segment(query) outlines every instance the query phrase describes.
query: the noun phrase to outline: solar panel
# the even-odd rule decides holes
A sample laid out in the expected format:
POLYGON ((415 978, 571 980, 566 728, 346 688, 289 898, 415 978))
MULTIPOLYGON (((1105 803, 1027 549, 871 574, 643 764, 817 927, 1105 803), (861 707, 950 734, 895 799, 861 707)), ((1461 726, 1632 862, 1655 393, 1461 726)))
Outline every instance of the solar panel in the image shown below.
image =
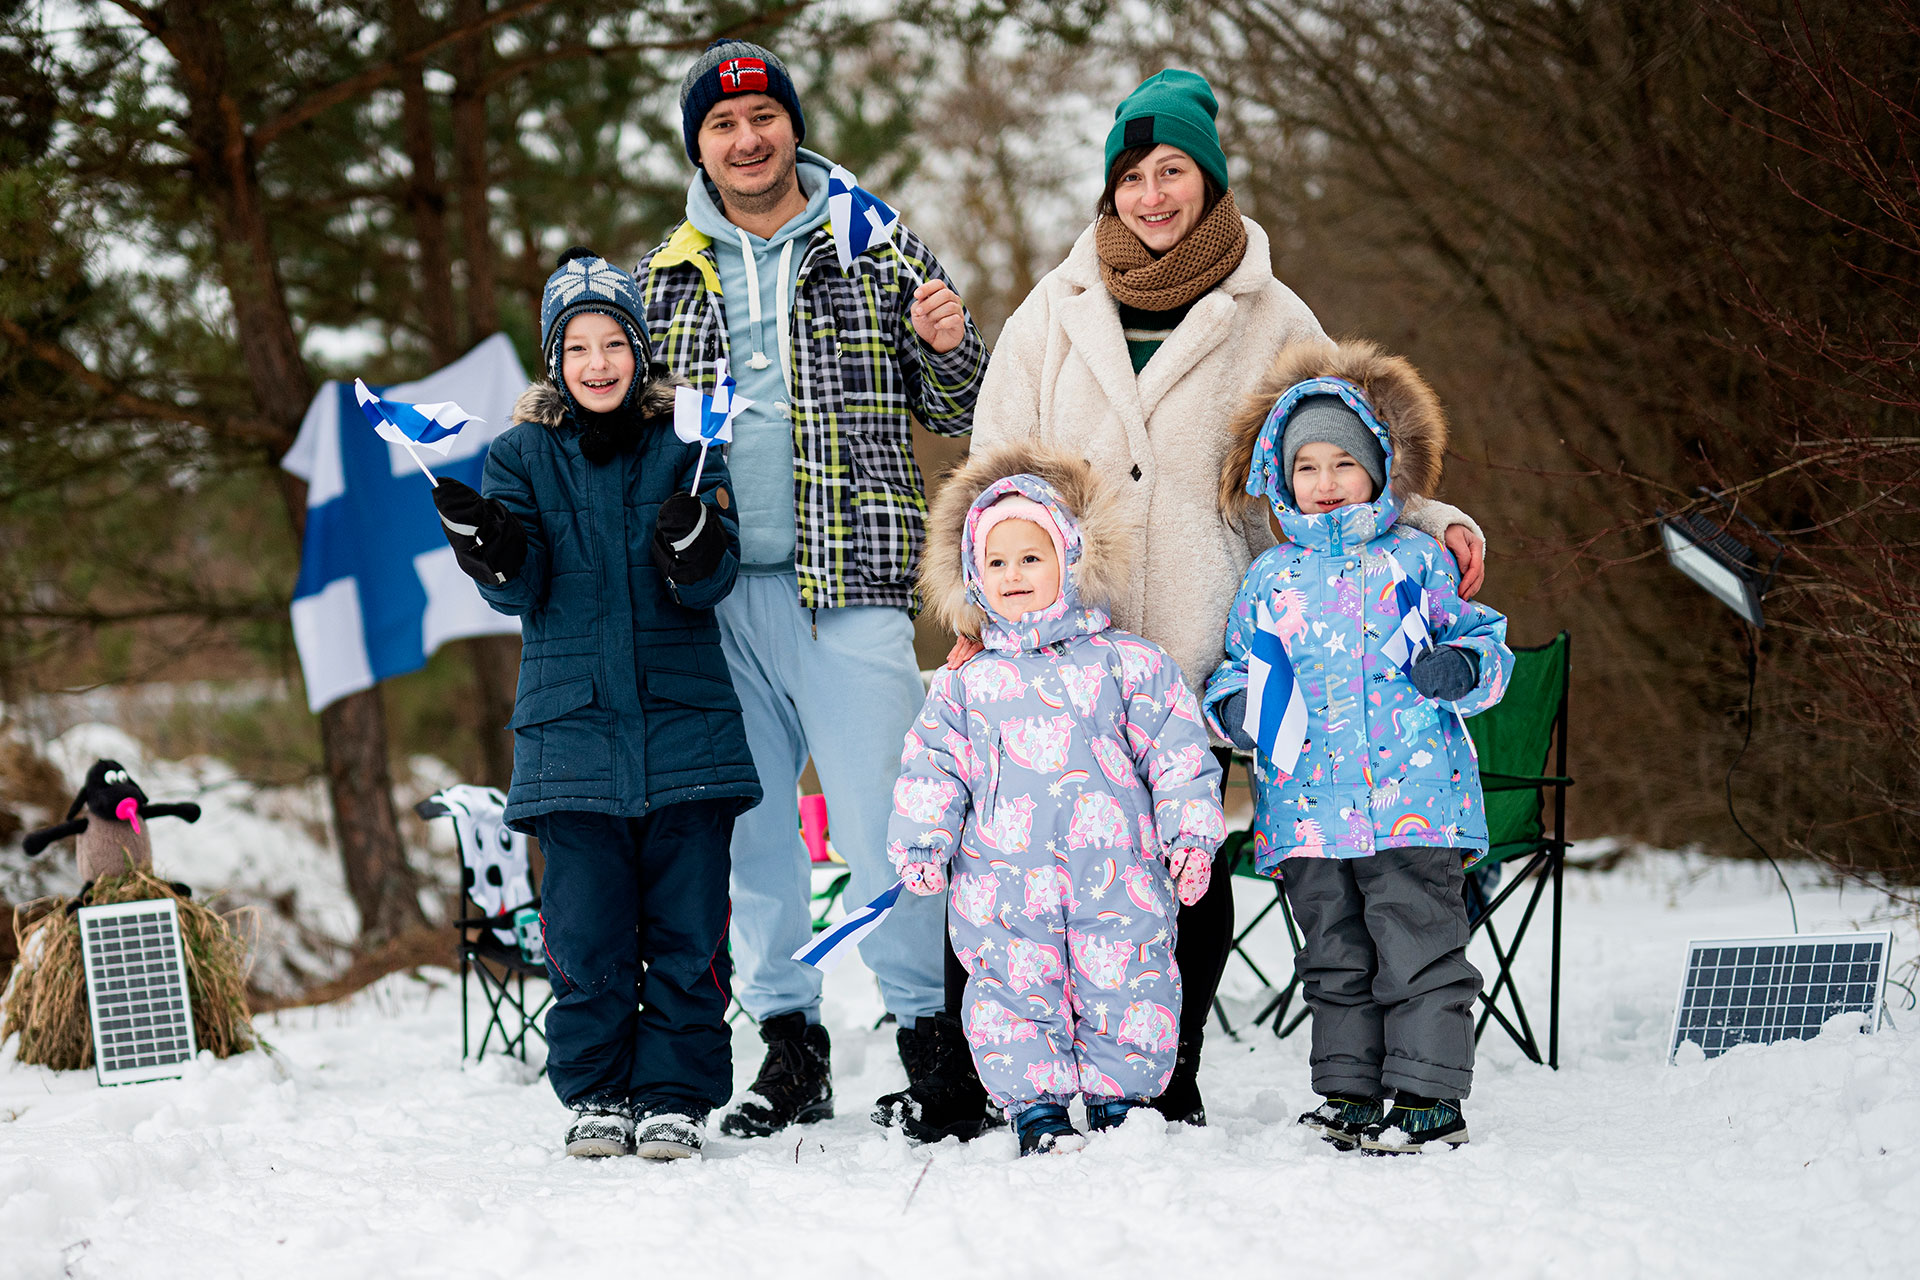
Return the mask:
POLYGON ((78 912, 98 1082, 103 1085, 177 1077, 196 1051, 176 903, 165 899, 84 907, 78 912))
POLYGON ((1810 1038, 1834 1015, 1856 1011, 1867 1016, 1863 1031, 1876 1031, 1883 1000, 1890 932, 1692 941, 1670 1043, 1669 1062, 1674 1061, 1683 1043, 1697 1044, 1710 1059, 1738 1045, 1810 1038))

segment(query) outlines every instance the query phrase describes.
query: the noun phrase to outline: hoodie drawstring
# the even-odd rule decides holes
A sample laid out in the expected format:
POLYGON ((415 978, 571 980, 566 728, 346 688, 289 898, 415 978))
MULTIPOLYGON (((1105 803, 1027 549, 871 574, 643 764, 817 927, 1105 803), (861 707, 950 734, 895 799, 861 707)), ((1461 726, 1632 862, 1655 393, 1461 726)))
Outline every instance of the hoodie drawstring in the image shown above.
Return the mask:
MULTIPOLYGON (((791 319, 787 293, 787 285, 795 240, 790 238, 782 245, 776 287, 776 334, 781 377, 791 397, 790 351, 791 347, 791 319)), ((756 261, 750 234, 743 228, 737 228, 748 287, 749 319, 757 342, 763 313, 756 261)), ((746 362, 749 369, 760 370, 766 368, 769 361, 763 350, 756 349, 746 362)))

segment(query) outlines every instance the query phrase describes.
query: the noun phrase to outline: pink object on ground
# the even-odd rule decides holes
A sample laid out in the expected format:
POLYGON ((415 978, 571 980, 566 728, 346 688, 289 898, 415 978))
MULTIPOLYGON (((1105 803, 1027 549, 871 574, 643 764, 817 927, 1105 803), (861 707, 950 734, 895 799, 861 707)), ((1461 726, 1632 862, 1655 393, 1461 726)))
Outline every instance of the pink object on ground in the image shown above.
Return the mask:
POLYGON ((800 830, 802 840, 809 852, 811 861, 817 863, 832 861, 827 846, 828 823, 825 796, 820 794, 807 794, 799 798, 800 830))
POLYGON ((115 816, 121 820, 130 823, 137 835, 141 832, 141 825, 138 811, 139 807, 138 801, 130 796, 125 798, 116 806, 115 816))

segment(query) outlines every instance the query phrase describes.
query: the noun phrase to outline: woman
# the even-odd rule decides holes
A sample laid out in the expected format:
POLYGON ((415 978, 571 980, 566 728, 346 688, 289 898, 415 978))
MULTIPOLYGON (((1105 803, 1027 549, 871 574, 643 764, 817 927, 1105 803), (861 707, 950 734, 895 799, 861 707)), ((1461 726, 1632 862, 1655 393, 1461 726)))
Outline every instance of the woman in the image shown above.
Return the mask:
MULTIPOLYGON (((1075 451, 1114 482, 1141 531, 1134 579, 1113 608, 1114 623, 1156 642, 1173 655, 1190 682, 1203 683, 1221 660, 1225 617, 1250 561, 1275 542, 1260 502, 1223 511, 1217 497, 1232 412, 1281 347, 1294 340, 1325 336, 1310 309, 1272 274, 1266 233, 1236 210, 1214 121, 1218 106, 1206 80, 1190 71, 1166 70, 1145 81, 1119 105, 1104 149, 1108 178, 1095 222, 1004 324, 975 411, 974 450, 1021 442, 1075 451)), ((1221 874, 1203 899, 1179 912, 1177 956, 1185 982, 1176 1074, 1155 1105, 1171 1120, 1205 1123, 1196 1077, 1204 1026, 1232 941, 1231 877, 1221 874)), ((1467 597, 1481 584, 1484 543, 1477 525, 1452 506, 1413 504, 1401 518, 1444 541, 1460 562, 1467 597)), ((949 665, 978 653, 977 642, 962 636, 949 665)))

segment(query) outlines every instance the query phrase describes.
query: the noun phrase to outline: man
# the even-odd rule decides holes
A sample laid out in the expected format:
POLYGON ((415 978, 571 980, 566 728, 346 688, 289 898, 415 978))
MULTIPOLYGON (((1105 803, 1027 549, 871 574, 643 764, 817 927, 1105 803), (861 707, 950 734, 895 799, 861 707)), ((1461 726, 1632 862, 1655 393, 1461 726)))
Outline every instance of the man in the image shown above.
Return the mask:
MULTIPOLYGON (((819 1024, 820 974, 789 957, 811 937, 809 864, 797 834, 796 780, 811 756, 826 798, 835 845, 851 866, 850 902, 868 901, 893 879, 883 844, 904 734, 922 702, 910 610, 927 504, 911 450, 910 417, 941 435, 966 434, 988 356, 963 305, 925 245, 904 227, 841 270, 827 217, 827 159, 800 148, 806 121, 784 64, 764 47, 721 40, 692 64, 680 90, 686 150, 698 169, 689 187, 687 218, 637 266, 657 357, 695 385, 711 391, 722 359, 750 407, 736 419, 729 455, 741 529, 741 578, 719 611, 722 641, 766 800, 736 823, 732 845, 733 933, 740 1003, 759 1021, 768 1052, 753 1088, 722 1121, 723 1133, 754 1137, 833 1115, 828 1032, 819 1024)), ((900 1029, 898 1042, 912 1082, 958 1041, 959 1027, 943 1010, 944 902, 906 898, 860 948, 900 1029)))

